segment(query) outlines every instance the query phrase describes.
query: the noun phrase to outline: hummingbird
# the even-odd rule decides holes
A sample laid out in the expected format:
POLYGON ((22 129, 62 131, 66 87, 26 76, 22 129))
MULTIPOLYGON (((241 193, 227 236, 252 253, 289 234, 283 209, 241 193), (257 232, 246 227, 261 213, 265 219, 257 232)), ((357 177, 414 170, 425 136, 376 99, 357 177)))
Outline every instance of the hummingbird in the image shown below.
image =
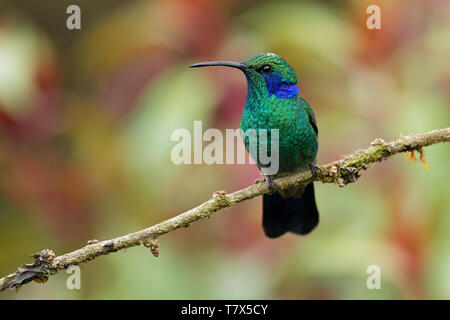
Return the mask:
MULTIPOLYGON (((240 128, 244 132, 249 129, 259 130, 264 129, 268 131, 278 128, 278 154, 279 168, 277 173, 272 175, 265 175, 263 166, 260 161, 254 159, 270 188, 272 192, 263 195, 263 213, 262 224, 265 235, 270 238, 277 238, 288 232, 303 235, 307 234, 315 228, 319 221, 319 214, 316 204, 313 183, 298 186, 285 190, 277 190, 273 179, 310 169, 314 175, 319 170, 316 166, 318 147, 318 129, 314 113, 311 107, 299 94, 298 79, 295 71, 283 58, 273 53, 260 53, 243 62, 221 61, 195 63, 189 67, 222 66, 236 68, 242 71, 246 77, 247 83, 247 97, 240 123, 240 128)), ((247 135, 244 140, 247 151, 252 141, 247 135)))

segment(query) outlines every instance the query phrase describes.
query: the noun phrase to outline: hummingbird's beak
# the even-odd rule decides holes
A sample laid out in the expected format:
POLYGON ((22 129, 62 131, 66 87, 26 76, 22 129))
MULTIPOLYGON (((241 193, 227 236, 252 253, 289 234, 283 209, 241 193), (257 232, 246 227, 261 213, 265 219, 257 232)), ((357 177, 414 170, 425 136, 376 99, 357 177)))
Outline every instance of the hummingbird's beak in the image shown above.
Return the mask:
POLYGON ((229 61, 215 61, 213 62, 202 62, 191 65, 189 66, 192 68, 200 67, 213 66, 223 66, 237 68, 243 71, 248 68, 248 66, 242 63, 235 62, 229 61))

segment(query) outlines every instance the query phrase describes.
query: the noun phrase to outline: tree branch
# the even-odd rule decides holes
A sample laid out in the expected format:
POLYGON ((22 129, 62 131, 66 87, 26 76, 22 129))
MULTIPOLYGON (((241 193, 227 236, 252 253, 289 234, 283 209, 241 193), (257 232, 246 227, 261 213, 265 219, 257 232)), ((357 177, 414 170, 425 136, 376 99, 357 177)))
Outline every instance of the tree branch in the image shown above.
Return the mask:
MULTIPOLYGON (((192 209, 172 218, 142 230, 112 239, 99 242, 95 240, 89 241, 87 245, 77 250, 56 257, 52 250, 46 249, 33 255, 35 261, 31 264, 26 264, 18 268, 16 272, 0 279, 0 291, 10 288, 19 287, 33 280, 40 282, 46 281, 50 275, 55 274, 71 265, 77 265, 88 261, 102 255, 142 244, 150 248, 152 253, 157 257, 159 242, 155 238, 182 227, 188 227, 191 223, 208 217, 220 210, 241 202, 270 192, 267 184, 257 180, 254 184, 233 193, 227 194, 223 191, 215 192, 211 199, 192 209)), ((312 181, 321 181, 325 183, 336 183, 342 186, 355 181, 359 178, 361 171, 366 169, 369 164, 381 161, 393 155, 403 152, 411 152, 411 158, 415 160, 414 151, 420 151, 420 160, 427 166, 422 151, 422 147, 442 142, 450 142, 450 127, 421 134, 413 134, 399 137, 388 144, 381 139, 375 139, 368 148, 356 151, 337 160, 327 164, 319 166, 317 173, 313 176, 310 170, 304 172, 280 178, 275 180, 278 189, 286 189, 296 185, 308 183, 312 181)))

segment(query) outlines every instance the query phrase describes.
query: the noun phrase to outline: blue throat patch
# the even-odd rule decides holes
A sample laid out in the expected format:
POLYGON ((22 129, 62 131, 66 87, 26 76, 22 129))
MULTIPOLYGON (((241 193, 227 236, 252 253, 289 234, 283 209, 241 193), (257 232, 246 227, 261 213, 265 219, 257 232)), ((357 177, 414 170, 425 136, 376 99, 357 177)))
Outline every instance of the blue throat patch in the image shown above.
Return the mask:
POLYGON ((299 92, 299 88, 298 88, 297 84, 291 84, 283 82, 281 76, 278 72, 274 72, 264 76, 269 94, 269 98, 273 94, 279 98, 293 98, 297 96, 299 92))

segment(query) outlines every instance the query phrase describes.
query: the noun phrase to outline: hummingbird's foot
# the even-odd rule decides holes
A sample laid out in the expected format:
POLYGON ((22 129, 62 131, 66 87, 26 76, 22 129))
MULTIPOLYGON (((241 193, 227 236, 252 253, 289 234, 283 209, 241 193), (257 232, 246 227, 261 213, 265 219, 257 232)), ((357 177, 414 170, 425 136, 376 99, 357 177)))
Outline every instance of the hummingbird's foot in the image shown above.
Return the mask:
POLYGON ((274 180, 273 180, 271 176, 264 176, 266 181, 268 184, 270 191, 275 191, 275 188, 278 187, 274 180))
POLYGON ((312 177, 316 177, 318 173, 318 172, 322 172, 322 170, 317 166, 313 164, 309 164, 309 167, 312 173, 312 177))

